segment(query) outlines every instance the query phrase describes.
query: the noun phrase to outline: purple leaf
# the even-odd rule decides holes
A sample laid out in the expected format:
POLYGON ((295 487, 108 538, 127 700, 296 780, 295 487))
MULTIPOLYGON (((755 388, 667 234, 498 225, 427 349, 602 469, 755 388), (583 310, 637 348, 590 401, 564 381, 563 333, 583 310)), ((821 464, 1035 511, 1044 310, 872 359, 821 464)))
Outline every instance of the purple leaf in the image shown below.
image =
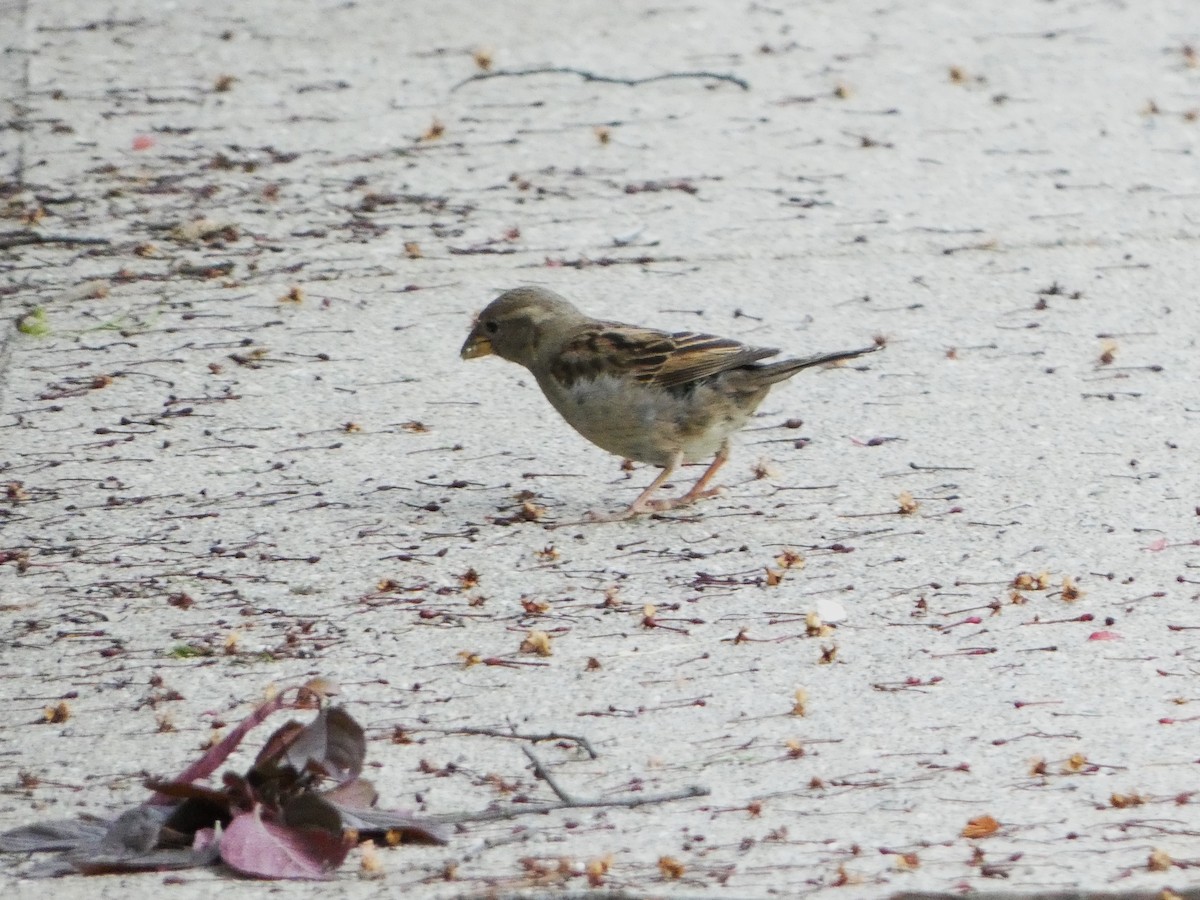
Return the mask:
POLYGON ((98 843, 111 826, 112 822, 96 818, 82 818, 75 820, 57 820, 20 827, 0 833, 0 852, 32 852, 62 850, 70 850, 82 844, 98 843))
POLYGON ((378 795, 372 783, 364 779, 355 779, 343 783, 318 795, 338 810, 344 828, 357 830, 362 838, 381 837, 390 831, 399 832, 403 840, 414 842, 444 844, 449 842, 450 830, 441 824, 421 819, 405 810, 379 809, 375 808, 378 795))
POLYGON ((88 847, 81 847, 65 855, 65 859, 77 872, 89 875, 151 870, 161 871, 191 868, 213 865, 219 859, 215 848, 202 850, 180 849, 153 850, 144 852, 128 851, 114 851, 101 844, 88 847))
POLYGON ((69 875, 78 874, 78 870, 70 862, 67 854, 62 854, 48 859, 39 861, 35 866, 22 872, 20 877, 31 878, 51 878, 69 875))
POLYGON ((313 828, 323 830, 340 839, 343 831, 342 819, 339 810, 320 796, 312 793, 304 793, 289 799, 282 807, 282 824, 289 828, 313 828))
POLYGON ((202 829, 210 829, 218 823, 226 824, 232 819, 232 811, 229 797, 219 792, 212 792, 212 796, 196 797, 184 800, 173 809, 164 825, 164 831, 170 832, 159 837, 163 843, 169 843, 168 838, 184 837, 184 844, 188 842, 187 838, 202 829))
POLYGON ((262 820, 262 807, 256 805, 253 812, 236 816, 221 836, 220 853, 222 860, 240 873, 255 877, 274 879, 323 879, 344 860, 350 845, 342 837, 320 829, 294 828, 262 820))
MULTIPOLYGON (((178 782, 191 783, 208 777, 220 767, 239 745, 248 732, 276 711, 292 704, 286 698, 287 692, 282 692, 274 698, 261 704, 218 743, 207 750, 199 760, 188 767, 172 781, 178 782)), ((149 802, 155 805, 170 805, 174 803, 173 798, 160 794, 155 794, 149 802)))
POLYGON ((143 805, 128 810, 120 815, 105 833, 100 842, 101 849, 115 854, 130 853, 142 853, 152 850, 156 847, 164 820, 167 818, 168 812, 158 807, 143 805))
POLYGON ((341 815, 343 827, 358 831, 361 838, 381 836, 389 832, 399 832, 404 840, 416 843, 447 844, 450 836, 449 828, 445 825, 416 817, 407 811, 358 807, 332 802, 341 815))
POLYGON ((68 852, 41 863, 25 874, 29 877, 55 877, 76 873, 89 874, 190 868, 215 864, 217 857, 216 851, 156 849, 168 811, 158 807, 143 805, 129 810, 110 822, 92 818, 51 822, 20 828, 0 835, 0 850, 16 852, 63 850, 68 852))
POLYGON ((351 780, 361 773, 366 751, 365 737, 361 727, 341 706, 320 710, 315 719, 301 730, 287 748, 286 754, 288 762, 299 772, 314 771, 340 782, 351 780))
POLYGON ((278 766, 279 762, 285 755, 289 747, 304 729, 304 724, 294 720, 289 720, 279 727, 269 736, 256 757, 253 769, 264 771, 278 766))
POLYGON ((182 801, 191 800, 203 800, 215 805, 229 807, 229 799, 227 793, 223 791, 191 783, 164 781, 153 779, 147 779, 144 783, 148 789, 154 791, 157 795, 182 801))
POLYGON ((372 783, 366 779, 358 778, 337 785, 329 790, 321 792, 320 796, 333 803, 343 807, 359 808, 373 807, 378 799, 378 793, 372 783))
POLYGON ((198 851, 202 851, 219 845, 220 834, 216 828, 203 828, 196 831, 193 837, 193 850, 198 851))

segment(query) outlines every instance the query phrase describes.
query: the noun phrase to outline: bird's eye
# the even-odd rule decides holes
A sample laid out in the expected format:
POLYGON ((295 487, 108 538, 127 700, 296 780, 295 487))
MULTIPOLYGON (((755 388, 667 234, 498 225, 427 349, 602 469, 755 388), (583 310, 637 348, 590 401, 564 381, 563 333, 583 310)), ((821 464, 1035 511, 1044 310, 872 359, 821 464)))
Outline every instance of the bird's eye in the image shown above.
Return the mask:
POLYGON ((484 326, 486 331, 490 334, 495 334, 499 329, 498 323, 493 320, 486 322, 484 326))

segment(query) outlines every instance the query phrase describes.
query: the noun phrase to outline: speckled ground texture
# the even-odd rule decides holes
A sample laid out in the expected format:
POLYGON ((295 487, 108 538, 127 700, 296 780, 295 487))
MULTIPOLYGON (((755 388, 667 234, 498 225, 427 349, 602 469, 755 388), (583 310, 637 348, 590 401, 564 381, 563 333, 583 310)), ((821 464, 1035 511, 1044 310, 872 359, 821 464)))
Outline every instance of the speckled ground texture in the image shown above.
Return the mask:
MULTIPOLYGON (((708 796, 631 808, 587 808, 461 827, 449 846, 386 850, 381 879, 366 877, 356 852, 334 879, 343 896, 459 897, 589 891, 586 868, 603 873, 596 897, 884 897, 897 892, 1186 891, 1200 855, 1200 588, 1197 359, 1200 210, 1200 24, 1193 2, 854 0, 725 4, 387 2, 212 4, 9 0, 1 5, 0 268, 0 828, 136 804, 146 775, 172 775, 273 688, 328 675, 368 732, 373 776, 386 802, 437 816, 555 799, 522 750, 529 746, 568 791, 598 799, 708 788, 708 796), (548 285, 598 316, 723 334, 801 354, 886 341, 885 352, 778 386, 740 437, 720 499, 627 524, 575 525, 589 509, 618 509, 654 476, 591 447, 554 416, 525 371, 499 360, 457 358, 472 315, 503 288, 548 285), (530 631, 548 634, 552 656, 521 652, 530 631)), ((227 871, 61 880, 58 897, 315 895, 329 885, 237 883, 227 871)), ((8 896, 46 896, 22 857, 0 859, 8 896)), ((244 766, 267 727, 232 761, 244 766)))

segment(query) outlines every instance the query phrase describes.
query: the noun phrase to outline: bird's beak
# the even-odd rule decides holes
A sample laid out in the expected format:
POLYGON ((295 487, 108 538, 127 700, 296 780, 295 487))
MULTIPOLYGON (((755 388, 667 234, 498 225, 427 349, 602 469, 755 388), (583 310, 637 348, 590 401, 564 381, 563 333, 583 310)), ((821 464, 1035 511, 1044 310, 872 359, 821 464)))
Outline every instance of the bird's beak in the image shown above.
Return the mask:
POLYGON ((460 352, 461 358, 465 360, 493 354, 494 350, 490 339, 486 335, 479 333, 478 329, 473 329, 464 343, 460 352))

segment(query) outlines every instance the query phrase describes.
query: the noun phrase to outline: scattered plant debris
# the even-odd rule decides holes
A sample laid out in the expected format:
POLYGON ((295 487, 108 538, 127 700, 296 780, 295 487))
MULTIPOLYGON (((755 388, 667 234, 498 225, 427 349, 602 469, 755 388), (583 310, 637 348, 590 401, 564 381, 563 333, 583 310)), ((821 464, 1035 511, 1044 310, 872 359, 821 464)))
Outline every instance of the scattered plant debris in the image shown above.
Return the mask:
POLYGON ((402 811, 376 808, 377 794, 371 783, 361 778, 366 747, 363 729, 343 708, 327 702, 336 689, 327 679, 315 679, 302 686, 287 689, 258 707, 224 738, 173 780, 146 782, 153 794, 147 801, 109 820, 93 817, 39 823, 0 833, 0 852, 62 851, 27 874, 37 877, 182 869, 223 863, 240 874, 265 879, 321 879, 342 864, 349 850, 360 840, 390 845, 405 842, 447 843, 447 828, 402 811), (247 773, 225 772, 217 789, 198 783, 215 772, 253 728, 281 709, 317 708, 317 716, 306 725, 291 719, 269 737, 247 773))

